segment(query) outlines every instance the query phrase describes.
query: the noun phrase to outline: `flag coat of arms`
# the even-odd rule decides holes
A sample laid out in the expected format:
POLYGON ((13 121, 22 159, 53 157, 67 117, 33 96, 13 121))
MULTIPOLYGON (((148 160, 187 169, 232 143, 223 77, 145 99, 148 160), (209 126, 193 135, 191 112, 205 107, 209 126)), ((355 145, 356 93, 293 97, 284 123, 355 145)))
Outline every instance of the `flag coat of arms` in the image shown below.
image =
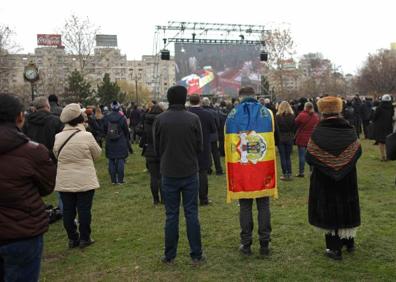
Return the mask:
POLYGON ((271 196, 276 198, 278 197, 276 168, 276 155, 274 135, 274 118, 272 112, 253 98, 245 98, 242 102, 231 111, 227 118, 225 129, 225 158, 227 174, 227 203, 234 199, 241 199, 267 197, 271 196))

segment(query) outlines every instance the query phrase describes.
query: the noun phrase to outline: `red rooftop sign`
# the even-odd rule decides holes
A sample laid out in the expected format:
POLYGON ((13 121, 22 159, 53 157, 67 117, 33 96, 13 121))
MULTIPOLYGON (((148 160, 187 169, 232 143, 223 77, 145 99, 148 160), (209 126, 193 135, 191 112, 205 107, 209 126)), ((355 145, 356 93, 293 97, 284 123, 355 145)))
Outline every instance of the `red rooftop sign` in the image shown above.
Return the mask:
POLYGON ((37 45, 42 46, 56 46, 60 47, 62 45, 61 40, 61 35, 59 34, 37 34, 37 45))

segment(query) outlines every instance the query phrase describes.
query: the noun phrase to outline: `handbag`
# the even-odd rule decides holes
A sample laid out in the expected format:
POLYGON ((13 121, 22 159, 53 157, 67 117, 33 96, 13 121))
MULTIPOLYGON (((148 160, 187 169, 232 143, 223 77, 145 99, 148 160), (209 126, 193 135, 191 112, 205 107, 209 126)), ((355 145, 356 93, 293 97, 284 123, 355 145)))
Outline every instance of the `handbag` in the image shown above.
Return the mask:
POLYGON ((372 121, 367 127, 367 137, 368 139, 373 140, 375 139, 374 134, 374 124, 372 121))
POLYGON ((389 134, 386 138, 386 155, 388 160, 396 160, 396 132, 389 134))

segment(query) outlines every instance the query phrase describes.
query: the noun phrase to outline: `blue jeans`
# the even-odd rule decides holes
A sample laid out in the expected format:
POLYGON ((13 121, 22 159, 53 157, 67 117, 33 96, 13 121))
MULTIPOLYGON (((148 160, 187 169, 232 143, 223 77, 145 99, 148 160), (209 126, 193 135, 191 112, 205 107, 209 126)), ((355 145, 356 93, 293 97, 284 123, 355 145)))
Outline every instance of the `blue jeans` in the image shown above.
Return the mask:
POLYGON ((179 236, 179 209, 182 195, 183 201, 184 213, 186 221, 187 235, 189 241, 191 258, 196 259, 200 259, 202 256, 202 251, 200 227, 198 216, 198 196, 199 184, 198 175, 195 174, 189 177, 179 178, 167 177, 163 176, 161 181, 162 185, 162 194, 165 205, 166 213, 165 236, 165 255, 166 259, 170 260, 175 258, 177 253, 178 240, 179 236))
POLYGON ((43 249, 43 234, 29 239, 21 240, 1 246, 0 247, 0 281, 11 282, 34 282, 38 281, 40 272, 41 257, 43 249))
POLYGON ((59 192, 56 192, 56 194, 58 201, 58 207, 60 210, 61 214, 63 214, 63 203, 59 192))
POLYGON ((125 159, 109 159, 109 162, 108 167, 112 183, 123 183, 124 181, 124 171, 125 159))
POLYGON ((279 145, 278 143, 278 148, 281 161, 282 172, 284 176, 293 174, 292 173, 291 158, 292 146, 294 145, 291 143, 280 143, 279 145))
POLYGON ((298 146, 298 150, 299 164, 299 174, 304 174, 305 162, 306 147, 304 147, 298 146))

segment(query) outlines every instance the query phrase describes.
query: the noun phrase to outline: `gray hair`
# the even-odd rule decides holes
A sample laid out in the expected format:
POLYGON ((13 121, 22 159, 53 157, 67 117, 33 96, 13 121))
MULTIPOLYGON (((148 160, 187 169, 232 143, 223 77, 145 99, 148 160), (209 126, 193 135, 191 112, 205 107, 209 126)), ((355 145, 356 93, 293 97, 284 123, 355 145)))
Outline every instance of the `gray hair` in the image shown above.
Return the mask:
POLYGON ((311 112, 314 108, 313 104, 310 102, 306 102, 304 105, 304 110, 311 110, 311 112))
POLYGON ((204 97, 202 100, 202 105, 205 106, 210 106, 210 101, 208 97, 204 97))
POLYGON ((38 97, 40 98, 36 98, 33 102, 33 107, 34 107, 37 109, 35 110, 39 110, 46 107, 48 104, 49 103, 47 98, 43 97, 38 97))

